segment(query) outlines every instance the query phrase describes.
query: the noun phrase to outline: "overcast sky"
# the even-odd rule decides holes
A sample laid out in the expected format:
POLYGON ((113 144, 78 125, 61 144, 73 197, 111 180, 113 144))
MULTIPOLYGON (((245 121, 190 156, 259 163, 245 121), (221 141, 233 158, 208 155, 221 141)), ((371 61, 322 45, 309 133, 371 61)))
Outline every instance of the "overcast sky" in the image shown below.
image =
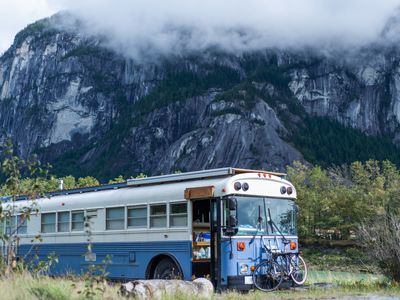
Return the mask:
POLYGON ((156 52, 165 54, 204 49, 208 47, 216 47, 233 51, 256 50, 268 47, 324 46, 341 45, 347 47, 361 46, 378 39, 389 17, 393 16, 400 4, 400 0, 0 0, 0 53, 8 48, 17 32, 36 20, 48 16, 62 9, 67 9, 86 21, 86 33, 91 34, 106 34, 110 39, 109 45, 135 58, 143 52, 156 52))
POLYGON ((28 24, 40 19, 51 15, 55 12, 64 7, 63 3, 55 0, 0 0, 0 53, 4 52, 11 44, 16 33, 22 29, 28 24))

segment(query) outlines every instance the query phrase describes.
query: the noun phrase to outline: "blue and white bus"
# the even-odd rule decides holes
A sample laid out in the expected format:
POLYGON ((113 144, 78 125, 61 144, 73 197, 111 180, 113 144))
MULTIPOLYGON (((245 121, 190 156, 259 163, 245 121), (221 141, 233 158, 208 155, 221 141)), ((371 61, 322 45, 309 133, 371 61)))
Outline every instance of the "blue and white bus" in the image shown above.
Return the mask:
MULTIPOLYGON (((297 251, 296 208, 296 191, 292 184, 284 179, 284 174, 262 171, 231 168, 223 168, 201 171, 133 179, 123 183, 71 190, 60 190, 35 201, 40 213, 31 217, 21 229, 17 256, 26 257, 35 254, 45 260, 52 252, 58 256, 59 262, 50 270, 53 275, 72 274, 82 274, 90 264, 100 264, 108 255, 112 256, 107 268, 110 279, 122 280, 178 277, 187 280, 197 277, 210 277, 217 290, 228 289, 246 290, 252 288, 252 270, 266 255, 261 243, 261 238, 272 247, 287 251, 297 251), (91 222, 92 254, 87 256, 87 234, 84 227, 86 217, 91 222), (267 211, 280 231, 268 226, 267 211), (282 242, 283 234, 290 242, 290 249, 282 249, 288 245, 282 242), (31 242, 37 234, 41 236, 42 242, 31 242)), ((32 200, 16 201, 18 207, 30 206, 32 200)))

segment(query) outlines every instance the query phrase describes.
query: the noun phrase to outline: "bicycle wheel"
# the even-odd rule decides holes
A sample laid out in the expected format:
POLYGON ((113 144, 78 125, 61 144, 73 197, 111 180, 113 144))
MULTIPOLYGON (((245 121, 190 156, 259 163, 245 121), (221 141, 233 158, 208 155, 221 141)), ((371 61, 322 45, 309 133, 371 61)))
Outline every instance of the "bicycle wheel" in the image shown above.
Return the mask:
POLYGON ((283 274, 281 266, 274 261, 264 261, 257 265, 253 273, 253 283, 256 287, 258 289, 266 292, 270 292, 275 290, 279 287, 283 280, 283 274))
POLYGON ((294 283, 298 285, 303 285, 305 282, 307 278, 308 270, 307 266, 302 256, 298 255, 294 255, 291 257, 290 266, 291 270, 290 271, 291 277, 294 283))

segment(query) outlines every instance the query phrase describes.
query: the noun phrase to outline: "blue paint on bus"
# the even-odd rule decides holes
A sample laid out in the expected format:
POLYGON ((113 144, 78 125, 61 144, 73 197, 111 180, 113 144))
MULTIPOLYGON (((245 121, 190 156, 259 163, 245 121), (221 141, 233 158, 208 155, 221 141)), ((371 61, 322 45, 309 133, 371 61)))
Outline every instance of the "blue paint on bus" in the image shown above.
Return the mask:
POLYGON ((105 270, 109 273, 108 277, 112 279, 126 279, 145 278, 145 272, 152 258, 162 254, 166 254, 176 259, 182 269, 185 280, 190 280, 192 275, 191 262, 191 241, 163 241, 161 242, 131 242, 93 243, 92 253, 96 256, 96 261, 85 261, 85 255, 87 252, 88 243, 76 243, 38 244, 32 247, 31 245, 21 245, 18 252, 19 257, 24 257, 28 262, 36 256, 41 260, 46 260, 49 255, 54 254, 59 258, 59 262, 53 266, 50 273, 53 275, 60 275, 73 274, 80 275, 84 273, 90 264, 101 265, 108 255, 112 257, 105 270))
MULTIPOLYGON (((255 266, 263 260, 267 259, 267 254, 259 236, 252 238, 253 237, 227 238, 223 238, 221 245, 221 273, 222 285, 226 285, 228 282, 228 276, 235 276, 240 275, 247 276, 251 276, 252 274, 250 267, 255 266), (245 242, 245 250, 240 250, 236 247, 238 242, 245 242), (245 263, 249 267, 247 272, 241 272, 240 266, 245 263)), ((268 245, 272 245, 280 250, 284 250, 284 252, 297 252, 299 249, 291 250, 284 246, 280 237, 264 237, 264 242, 268 245)), ((298 240, 297 236, 288 236, 289 240, 297 243, 298 240)))

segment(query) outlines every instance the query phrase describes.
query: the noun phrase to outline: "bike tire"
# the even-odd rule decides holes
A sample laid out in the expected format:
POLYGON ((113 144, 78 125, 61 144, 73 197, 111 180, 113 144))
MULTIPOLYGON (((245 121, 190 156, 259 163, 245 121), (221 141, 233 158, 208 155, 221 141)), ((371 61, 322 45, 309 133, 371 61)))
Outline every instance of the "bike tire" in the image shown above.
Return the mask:
POLYGON ((300 286, 304 284, 307 278, 308 272, 308 268, 304 260, 301 255, 295 255, 291 257, 290 267, 291 266, 290 276, 293 281, 295 284, 300 286))
POLYGON ((264 261, 258 264, 253 272, 253 283, 257 289, 266 292, 271 292, 279 288, 283 280, 283 273, 282 268, 279 264, 274 261, 264 261))

